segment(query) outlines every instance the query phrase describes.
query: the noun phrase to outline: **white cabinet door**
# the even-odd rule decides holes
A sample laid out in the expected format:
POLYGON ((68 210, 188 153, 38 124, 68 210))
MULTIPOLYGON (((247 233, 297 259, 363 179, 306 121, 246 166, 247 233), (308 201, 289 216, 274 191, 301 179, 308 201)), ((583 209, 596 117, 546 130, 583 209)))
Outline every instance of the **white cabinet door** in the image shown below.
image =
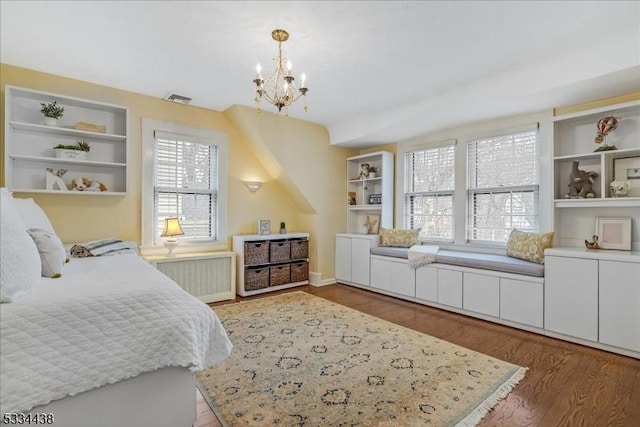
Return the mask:
POLYGON ((371 286, 375 288, 384 290, 391 291, 391 285, 392 275, 391 262, 389 261, 377 258, 371 258, 371 286))
POLYGON ((438 269, 438 302, 447 305, 458 308, 462 308, 462 297, 463 291, 462 272, 444 269, 438 269))
POLYGON ((438 302, 438 270, 436 267, 426 266, 416 268, 416 298, 417 298, 433 302, 438 302))
POLYGON ((601 343, 607 344, 635 351, 640 351, 640 264, 636 263, 605 261, 599 261, 599 339, 601 343))
POLYGON ((545 262, 545 329, 575 337, 598 342, 598 261, 565 257, 547 256, 545 262))
POLYGON ((495 276, 482 275, 471 273, 464 273, 463 280, 463 309, 489 315, 499 318, 499 278, 495 276))
POLYGON ((412 297, 415 297, 415 269, 411 268, 407 262, 398 261, 398 262, 393 261, 391 264, 391 291, 400 294, 412 297))
POLYGON ((366 286, 370 286, 370 256, 371 240, 369 239, 352 238, 351 245, 351 281, 357 284, 366 286))
POLYGON ((352 277, 351 272, 351 267, 352 261, 351 257, 352 247, 352 239, 345 237, 336 237, 335 260, 335 272, 336 280, 350 282, 352 277))
POLYGON ((500 278, 500 317, 503 319, 537 327, 542 329, 543 323, 544 310, 543 303, 543 284, 540 283, 516 280, 512 279, 500 278))

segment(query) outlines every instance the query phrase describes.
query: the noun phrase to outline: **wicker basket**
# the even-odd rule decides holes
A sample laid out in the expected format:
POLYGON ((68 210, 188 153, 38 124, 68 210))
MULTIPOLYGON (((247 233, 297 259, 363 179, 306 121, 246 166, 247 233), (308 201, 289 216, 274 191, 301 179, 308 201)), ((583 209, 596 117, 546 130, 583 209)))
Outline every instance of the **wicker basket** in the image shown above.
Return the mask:
POLYGON ((291 240, 290 245, 291 243, 291 259, 293 260, 304 259, 308 258, 308 240, 304 239, 298 240, 291 240))
POLYGON ((287 265, 278 265, 269 267, 270 273, 270 286, 275 286, 290 283, 290 265, 286 264, 287 265))
POLYGON ((275 240, 270 242, 270 263, 279 262, 283 262, 291 260, 290 246, 290 242, 285 240, 275 240))
POLYGON ((255 290, 269 287, 269 280, 270 272, 269 267, 264 267, 260 268, 246 268, 244 278, 244 290, 247 291, 255 290))
POLYGON ((244 251, 245 265, 252 265, 269 264, 269 243, 266 241, 254 241, 250 242, 244 242, 244 251))
POLYGON ((308 262, 307 261, 291 264, 291 282, 300 282, 309 280, 308 267, 308 262))

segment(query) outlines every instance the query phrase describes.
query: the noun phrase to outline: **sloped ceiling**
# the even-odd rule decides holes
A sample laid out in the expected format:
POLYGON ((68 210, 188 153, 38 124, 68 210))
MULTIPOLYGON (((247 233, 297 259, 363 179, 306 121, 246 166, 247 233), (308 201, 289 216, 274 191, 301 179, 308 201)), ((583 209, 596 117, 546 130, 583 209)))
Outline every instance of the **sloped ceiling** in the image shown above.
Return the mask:
POLYGON ((301 104, 292 106, 288 115, 326 126, 332 144, 358 148, 392 142, 463 123, 566 105, 640 90, 640 2, 634 1, 417 1, 292 1, 288 2, 210 1, 4 1, 0 2, 0 61, 6 63, 162 98, 172 92, 193 98, 192 104, 221 111, 235 105, 254 107, 253 80, 257 61, 268 71, 278 46, 271 38, 271 30, 284 27, 291 35, 282 52, 292 60, 294 74, 307 73, 309 90, 309 113, 303 113, 301 104))

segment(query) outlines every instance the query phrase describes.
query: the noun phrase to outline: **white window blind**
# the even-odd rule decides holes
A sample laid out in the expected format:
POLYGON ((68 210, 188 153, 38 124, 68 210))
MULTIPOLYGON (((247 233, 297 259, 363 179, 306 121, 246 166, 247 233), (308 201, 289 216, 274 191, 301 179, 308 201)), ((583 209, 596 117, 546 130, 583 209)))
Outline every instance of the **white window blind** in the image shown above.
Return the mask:
POLYGON ((539 185, 538 134, 537 128, 516 133, 470 141, 467 148, 468 180, 468 241, 506 242, 511 230, 515 228, 525 231, 537 232, 539 227, 538 222, 538 197, 539 185))
POLYGON ((434 240, 453 241, 454 235, 454 207, 455 169, 454 152, 455 146, 452 144, 436 148, 407 152, 405 156, 405 181, 406 185, 405 194, 405 223, 409 229, 421 229, 420 236, 422 240, 434 240))
POLYGON ((182 241, 218 240, 218 198, 219 164, 218 147, 212 142, 182 135, 158 131, 154 131, 154 242, 158 245, 162 240, 161 235, 166 217, 178 217, 185 235, 177 237, 182 241))

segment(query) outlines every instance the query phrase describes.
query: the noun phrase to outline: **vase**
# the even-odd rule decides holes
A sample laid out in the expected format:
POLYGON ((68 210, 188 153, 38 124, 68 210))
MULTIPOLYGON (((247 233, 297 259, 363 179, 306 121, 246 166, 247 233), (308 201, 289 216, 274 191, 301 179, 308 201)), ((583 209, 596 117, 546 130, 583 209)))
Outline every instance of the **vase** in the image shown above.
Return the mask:
POLYGON ((58 120, 57 118, 49 117, 45 117, 44 120, 44 124, 48 126, 57 126, 58 120))
POLYGON ((614 189, 611 189, 611 196, 614 197, 627 197, 628 193, 628 190, 626 189, 622 189, 618 190, 614 189))

